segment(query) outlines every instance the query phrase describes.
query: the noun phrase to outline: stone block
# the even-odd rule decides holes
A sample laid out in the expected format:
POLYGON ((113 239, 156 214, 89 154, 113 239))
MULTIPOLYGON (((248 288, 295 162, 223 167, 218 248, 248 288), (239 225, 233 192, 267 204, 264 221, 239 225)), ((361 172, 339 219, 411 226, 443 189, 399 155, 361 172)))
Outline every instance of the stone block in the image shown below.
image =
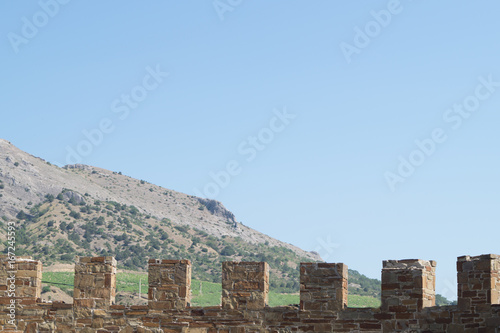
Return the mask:
POLYGON ((300 306, 301 310, 310 311, 339 311, 347 307, 347 302, 348 270, 347 265, 340 263, 301 263, 300 270, 300 306))
POLYGON ((407 259, 403 260, 388 260, 383 262, 382 277, 382 311, 403 312, 401 309, 412 312, 419 311, 427 307, 431 307, 435 305, 435 274, 436 262, 417 259, 407 259))
POLYGON ((478 306, 486 304, 500 304, 500 256, 496 255, 488 254, 487 255, 471 256, 463 256, 457 258, 458 301, 459 308, 463 310, 475 311, 478 306))
POLYGON ((225 309, 238 310, 257 310, 262 309, 268 304, 269 278, 269 266, 264 262, 223 262, 222 267, 222 307, 225 309))
POLYGON ((189 260, 165 260, 153 259, 149 261, 149 268, 148 281, 149 285, 148 296, 148 304, 151 309, 184 309, 189 303, 191 294, 190 290, 191 278, 191 265, 189 260))

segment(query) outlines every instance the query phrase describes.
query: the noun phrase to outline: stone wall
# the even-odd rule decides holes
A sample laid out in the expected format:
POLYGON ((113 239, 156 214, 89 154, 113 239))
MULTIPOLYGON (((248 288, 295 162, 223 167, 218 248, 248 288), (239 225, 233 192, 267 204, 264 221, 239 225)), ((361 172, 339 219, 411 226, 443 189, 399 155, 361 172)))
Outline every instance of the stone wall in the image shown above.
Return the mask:
POLYGON ((318 311, 322 312, 329 311, 340 311, 347 307, 348 283, 348 271, 347 266, 343 264, 323 263, 302 263, 300 267, 300 309, 307 311, 318 311))
POLYGON ((148 304, 150 309, 155 310, 170 310, 174 309, 178 310, 185 309, 188 305, 190 301, 191 269, 191 265, 189 260, 171 260, 149 259, 149 268, 148 281, 149 285, 148 296, 148 304))
POLYGON ((18 256, 15 261, 9 261, 7 256, 0 256, 0 287, 1 295, 0 299, 4 300, 15 288, 16 300, 25 304, 34 304, 41 294, 42 263, 27 256, 18 256))
POLYGON ((264 309, 268 302, 269 282, 269 267, 267 263, 263 262, 223 262, 222 267, 222 308, 232 310, 232 309, 241 310, 255 310, 264 309))
POLYGON ((300 267, 300 305, 269 307, 267 303, 269 287, 269 265, 258 262, 225 262, 222 266, 222 286, 221 305, 212 307, 190 307, 191 263, 187 260, 149 260, 149 284, 148 305, 140 306, 113 305, 116 285, 116 261, 111 257, 80 257, 75 265, 75 284, 73 305, 58 302, 44 303, 40 300, 42 264, 28 257, 20 257, 11 263, 5 256, 0 259, 0 332, 90 332, 101 333, 112 332, 175 333, 317 332, 500 332, 500 255, 483 255, 459 257, 457 261, 458 279, 458 306, 435 307, 435 262, 422 260, 389 260, 383 262, 382 277, 382 304, 380 308, 349 308, 347 301, 348 270, 344 263, 303 263, 300 267), (15 297, 8 291, 15 288, 15 297))
POLYGON ((74 290, 74 299, 73 306, 75 323, 76 327, 102 327, 104 322, 104 318, 107 314, 106 310, 115 302, 116 284, 116 269, 117 261, 112 257, 79 257, 75 265, 74 290))

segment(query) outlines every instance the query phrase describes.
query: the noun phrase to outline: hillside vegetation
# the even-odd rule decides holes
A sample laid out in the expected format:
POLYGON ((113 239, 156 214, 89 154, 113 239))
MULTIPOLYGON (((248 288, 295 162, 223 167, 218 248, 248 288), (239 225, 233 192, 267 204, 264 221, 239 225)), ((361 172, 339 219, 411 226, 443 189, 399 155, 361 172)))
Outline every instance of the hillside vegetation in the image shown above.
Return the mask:
MULTIPOLYGON (((224 236, 219 239, 200 230, 186 226, 173 224, 169 219, 159 219, 139 212, 135 207, 107 201, 94 200, 87 195, 80 196, 70 190, 64 190, 55 197, 48 195, 42 203, 26 207, 17 214, 17 255, 30 255, 39 260, 46 266, 59 262, 74 263, 74 256, 114 256, 117 260, 119 268, 138 271, 147 269, 147 258, 178 259, 188 259, 192 261, 193 278, 209 282, 221 282, 221 262, 226 261, 266 261, 270 266, 270 286, 274 293, 297 293, 299 289, 299 263, 311 260, 300 256, 287 248, 272 246, 265 243, 260 245, 243 242, 239 237, 224 236)), ((351 269, 350 280, 352 292, 359 295, 379 297, 380 282, 366 277, 351 269)), ((7 223, 2 223, 1 227, 5 228, 7 223)), ((201 204, 197 209, 205 209, 201 204)), ((5 250, 6 240, 3 244, 5 250)))
MULTIPOLYGON (((192 263, 193 278, 201 283, 221 283, 221 262, 226 261, 266 261, 270 266, 270 290, 282 302, 296 303, 299 287, 299 262, 322 261, 317 253, 305 251, 297 247, 270 237, 244 225, 218 201, 200 198, 171 190, 115 172, 84 165, 71 165, 60 168, 20 150, 7 141, 0 139, 0 228, 0 251, 7 252, 7 222, 16 221, 16 255, 30 255, 42 261, 45 267, 58 263, 74 263, 74 256, 115 256, 119 268, 144 273, 149 258, 162 259, 189 259, 192 263)), ((376 301, 380 299, 380 280, 370 279, 354 270, 349 270, 349 291, 351 296, 368 297, 376 301)), ((209 294, 202 291, 200 300, 209 294)))
MULTIPOLYGON (((310 259, 299 256, 289 249, 266 244, 260 245, 244 242, 238 237, 223 236, 219 239, 201 230, 173 223, 168 218, 161 219, 141 213, 136 207, 120 204, 116 202, 95 200, 84 194, 81 197, 71 190, 63 190, 56 198, 48 194, 45 201, 21 211, 16 215, 17 226, 17 255, 28 254, 48 265, 57 262, 73 263, 75 256, 113 256, 117 259, 119 268, 135 270, 146 270, 148 258, 179 258, 192 260, 193 277, 205 281, 220 282, 220 269, 222 261, 267 261, 271 267, 271 287, 283 291, 298 290, 298 264, 303 261, 310 261, 310 259)), ((197 209, 206 209, 201 203, 197 209)))
MULTIPOLYGON (((143 272, 123 274, 118 277, 118 290, 138 293, 139 279, 143 279, 143 293, 147 292, 147 276, 145 272, 148 258, 188 259, 192 261, 193 281, 193 305, 216 305, 220 300, 221 262, 226 261, 267 261, 270 265, 270 305, 298 304, 299 276, 299 263, 311 260, 301 257, 289 249, 282 247, 246 243, 237 237, 224 236, 218 239, 200 230, 186 226, 176 225, 167 219, 159 219, 139 212, 137 208, 110 201, 95 200, 86 195, 81 196, 70 190, 65 189, 58 196, 47 195, 44 202, 22 210, 16 215, 17 235, 17 255, 30 255, 43 262, 46 267, 56 263, 74 263, 74 256, 114 256, 117 260, 119 268, 143 272)), ((354 270, 349 270, 349 304, 354 307, 377 307, 380 303, 380 280, 370 279, 354 270)), ((62 283, 61 288, 71 293, 72 288, 63 285, 72 285, 73 273, 44 273, 43 282, 62 283)), ((5 229, 9 219, 5 218, 0 223, 0 228, 5 229)), ((438 296, 438 306, 450 303, 438 296)), ((5 253, 7 240, 2 242, 5 253)), ((200 205, 198 209, 206 209, 200 205)))
POLYGON ((261 244, 267 243, 271 246, 284 247, 303 257, 316 261, 321 259, 317 253, 305 251, 293 245, 268 236, 238 222, 237 218, 221 203, 215 200, 202 198, 182 193, 124 175, 120 172, 115 172, 96 167, 81 164, 69 165, 61 168, 18 149, 8 141, 0 139, 0 216, 14 219, 21 210, 28 212, 33 206, 43 203, 48 195, 56 197, 66 189, 71 189, 72 194, 66 193, 65 200, 75 199, 79 204, 82 194, 87 205, 93 206, 95 201, 108 202, 133 207, 145 216, 153 216, 160 220, 166 219, 175 225, 186 226, 200 230, 218 239, 224 236, 239 237, 244 243, 261 244))

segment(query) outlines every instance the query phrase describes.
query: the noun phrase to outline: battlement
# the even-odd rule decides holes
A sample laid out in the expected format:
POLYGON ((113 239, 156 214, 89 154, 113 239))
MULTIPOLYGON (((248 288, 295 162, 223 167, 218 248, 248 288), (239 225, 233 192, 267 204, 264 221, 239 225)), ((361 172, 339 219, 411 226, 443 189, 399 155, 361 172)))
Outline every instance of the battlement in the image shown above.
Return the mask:
POLYGON ((382 278, 382 298, 382 309, 387 310, 397 310, 407 312, 419 311, 426 307, 430 307, 435 306, 435 272, 436 262, 414 259, 406 260, 393 260, 383 261, 382 278))
POLYGON ((189 303, 190 299, 191 271, 191 265, 189 260, 170 260, 150 259, 148 263, 149 267, 148 281, 149 285, 148 298, 148 305, 151 310, 167 310, 176 309, 178 310, 185 309, 189 303))
POLYGON ((267 306, 268 301, 269 283, 269 267, 267 263, 263 262, 222 262, 222 309, 256 310, 263 309, 267 306))
POLYGON ((0 258, 0 304, 4 304, 6 298, 15 298, 17 302, 22 302, 22 304, 34 304, 41 295, 42 263, 36 260, 32 260, 32 257, 26 256, 17 256, 15 261, 9 261, 7 255, 2 255, 0 258), (13 294, 13 290, 15 290, 15 297, 11 297, 13 294))
POLYGON ((323 263, 302 263, 300 267, 300 309, 305 310, 325 312, 328 311, 340 311, 347 307, 348 285, 348 270, 347 265, 343 264, 323 263))
POLYGON ((485 304, 500 304, 500 255, 488 254, 474 257, 464 256, 458 258, 457 262, 458 302, 459 307, 464 311, 476 312, 478 306, 485 304))
POLYGON ((73 304, 45 303, 40 300, 41 291, 42 263, 27 257, 18 257, 14 262, 5 256, 0 256, 0 325, 1 331, 22 332, 190 332, 194 333, 291 332, 493 332, 500 331, 500 255, 482 255, 473 257, 465 256, 457 258, 458 284, 458 306, 435 307, 435 274, 436 262, 416 259, 384 261, 382 271, 382 304, 380 308, 348 308, 348 267, 342 263, 302 263, 300 267, 300 306, 268 307, 269 265, 263 262, 223 262, 222 267, 222 284, 221 305, 213 307, 191 307, 191 262, 186 260, 149 259, 148 306, 130 306, 114 305, 116 290, 116 260, 112 257, 79 257, 75 265, 74 296, 73 304))

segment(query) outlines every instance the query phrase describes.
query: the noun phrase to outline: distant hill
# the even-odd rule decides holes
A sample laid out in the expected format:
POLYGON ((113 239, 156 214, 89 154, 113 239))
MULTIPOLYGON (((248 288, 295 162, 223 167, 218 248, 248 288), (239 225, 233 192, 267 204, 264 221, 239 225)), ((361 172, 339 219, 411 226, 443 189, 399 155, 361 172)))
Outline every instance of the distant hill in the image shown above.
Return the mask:
POLYGON ((64 190, 70 190, 78 197, 86 196, 86 204, 92 205, 95 200, 113 202, 136 207, 138 211, 146 216, 153 216, 160 220, 165 218, 171 221, 173 225, 183 225, 199 229, 217 238, 224 236, 239 237, 245 242, 256 244, 267 243, 271 246, 285 247, 291 250, 299 256, 313 260, 320 260, 319 254, 305 251, 295 246, 275 239, 243 225, 237 221, 233 214, 229 211, 218 201, 195 197, 168 189, 140 180, 123 175, 119 172, 114 172, 99 168, 85 165, 70 165, 60 168, 42 159, 31 155, 17 148, 8 141, 0 139, 0 180, 2 184, 0 190, 0 215, 9 218, 15 217, 20 210, 25 210, 44 201, 46 195, 56 196, 64 190))
MULTIPOLYGON (((299 289, 299 262, 322 261, 317 253, 305 251, 297 247, 265 235, 238 222, 237 218, 218 201, 187 195, 111 171, 86 165, 70 165, 60 168, 20 150, 7 141, 0 138, 0 229, 6 230, 7 221, 17 221, 16 255, 27 254, 41 260, 45 266, 57 263, 73 263, 76 255, 83 256, 110 255, 116 257, 119 267, 137 271, 146 270, 147 258, 162 258, 191 259, 193 269, 193 277, 201 281, 220 282, 221 262, 229 260, 264 261, 269 263, 271 270, 270 285, 274 292, 296 293, 299 289)), ((368 278, 354 270, 349 270, 350 294, 380 298, 380 281, 368 278)), ((6 232, 0 232, 0 250, 6 250, 6 232)))

